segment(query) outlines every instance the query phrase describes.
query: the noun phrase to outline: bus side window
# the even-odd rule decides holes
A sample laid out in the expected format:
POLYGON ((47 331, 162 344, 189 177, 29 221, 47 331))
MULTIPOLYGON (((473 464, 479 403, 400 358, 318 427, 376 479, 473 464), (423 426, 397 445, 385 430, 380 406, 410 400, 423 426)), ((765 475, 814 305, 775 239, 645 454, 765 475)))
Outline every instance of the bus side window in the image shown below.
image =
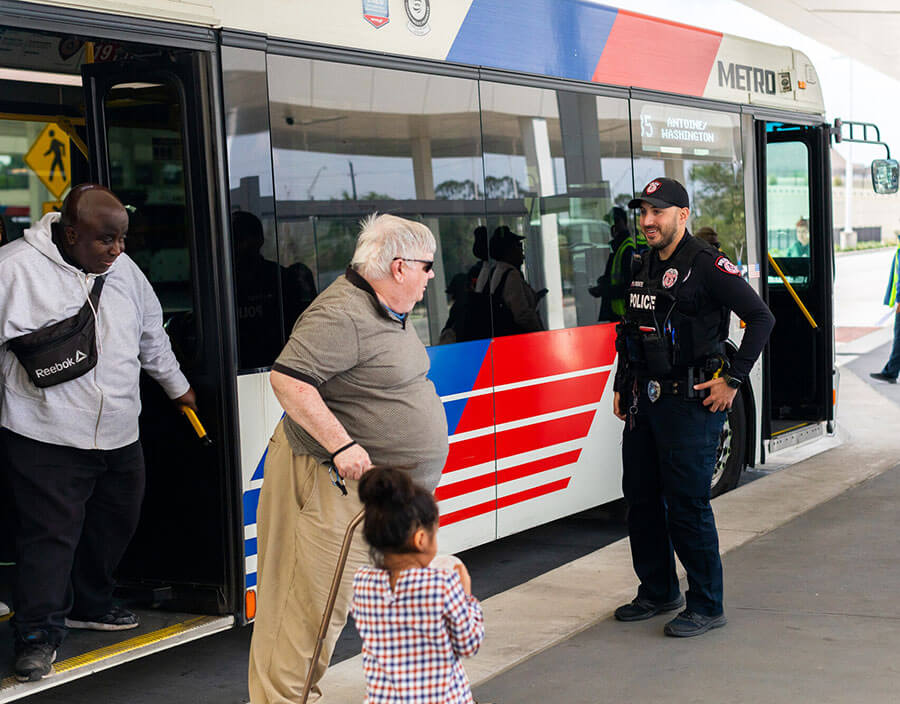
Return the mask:
MULTIPOLYGON (((474 339, 451 323, 451 312, 459 317, 474 267, 481 261, 473 250, 475 231, 485 220, 478 86, 474 80, 270 54, 267 65, 279 263, 288 270, 302 263, 314 274, 316 290, 322 291, 344 272, 351 259, 362 220, 371 213, 388 213, 424 222, 434 234, 437 245, 432 279, 421 302, 412 310, 409 321, 425 345, 474 339)), ((305 271, 295 271, 299 288, 309 288, 305 271)))
MULTIPOLYGON (((612 244, 616 234, 629 236, 626 212, 614 204, 631 199, 632 175, 627 102, 622 99, 482 81, 481 87, 484 143, 492 148, 484 154, 489 224, 492 230, 503 225, 524 238, 524 277, 535 299, 542 329, 570 328, 613 319, 615 292, 601 285, 612 261, 612 244)), ((524 315, 509 332, 531 332, 533 324, 524 315)))

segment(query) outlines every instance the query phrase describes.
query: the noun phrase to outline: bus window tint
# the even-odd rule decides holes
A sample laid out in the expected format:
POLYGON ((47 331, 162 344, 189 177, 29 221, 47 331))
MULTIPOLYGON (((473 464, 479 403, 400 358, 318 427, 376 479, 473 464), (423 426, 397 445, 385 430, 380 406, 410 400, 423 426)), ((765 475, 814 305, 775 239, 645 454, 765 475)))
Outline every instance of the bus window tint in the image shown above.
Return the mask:
MULTIPOLYGON (((610 320, 608 294, 597 286, 608 273, 615 205, 629 201, 633 189, 626 101, 581 93, 481 82, 486 201, 490 231, 505 226, 524 239, 524 277, 538 299, 538 311, 543 329, 558 329, 592 324, 600 320, 610 320)), ((510 332, 529 332, 525 324, 510 332)))
POLYGON ((127 83, 113 86, 105 97, 105 108, 111 189, 129 209, 128 254, 146 274, 162 304, 165 327, 183 364, 196 360, 199 350, 199 327, 194 315, 195 306, 192 279, 190 242, 193 227, 188 220, 182 130, 182 99, 175 83, 154 83, 127 83))
POLYGON ((663 176, 676 179, 685 185, 690 199, 691 216, 687 227, 693 234, 705 227, 712 228, 718 236, 719 248, 748 276, 741 132, 738 114, 643 101, 632 100, 632 133, 635 157, 635 187, 638 192, 653 178, 663 176))
MULTIPOLYGON (((809 155, 807 144, 797 141, 767 143, 766 149, 766 205, 768 250, 791 285, 797 288, 804 288, 809 285, 810 273, 810 221, 809 155)), ((784 287, 782 280, 770 267, 767 284, 777 287, 784 287)))
POLYGON ((411 324, 425 344, 461 341, 446 330, 453 306, 468 292, 470 272, 479 260, 473 253, 474 231, 484 223, 484 192, 477 83, 473 80, 272 55, 268 56, 268 81, 278 235, 278 258, 283 269, 301 262, 310 268, 316 289, 321 291, 343 272, 351 260, 361 219, 374 212, 394 214, 426 223, 436 237, 435 276, 422 300, 411 313, 411 324))
MULTIPOLYGON (((285 336, 299 313, 311 301, 311 296, 298 296, 291 286, 292 274, 280 268, 276 230, 267 102, 265 54, 260 51, 222 47, 222 58, 224 85, 223 95, 228 116, 226 123, 228 142, 232 245, 239 368, 245 370, 271 366, 283 347, 285 336)), ((314 252, 298 259, 296 270, 314 263, 314 252)))

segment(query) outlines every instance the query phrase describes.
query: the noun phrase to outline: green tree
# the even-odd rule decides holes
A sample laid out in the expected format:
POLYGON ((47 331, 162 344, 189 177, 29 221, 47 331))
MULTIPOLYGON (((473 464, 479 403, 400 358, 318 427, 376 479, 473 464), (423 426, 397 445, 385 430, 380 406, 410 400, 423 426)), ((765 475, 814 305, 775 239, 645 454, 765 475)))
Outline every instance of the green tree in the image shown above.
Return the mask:
POLYGON ((693 164, 690 171, 690 178, 694 186, 692 209, 695 230, 701 227, 712 227, 718 234, 722 250, 735 261, 745 259, 746 230, 741 167, 735 168, 731 163, 715 162, 693 164))

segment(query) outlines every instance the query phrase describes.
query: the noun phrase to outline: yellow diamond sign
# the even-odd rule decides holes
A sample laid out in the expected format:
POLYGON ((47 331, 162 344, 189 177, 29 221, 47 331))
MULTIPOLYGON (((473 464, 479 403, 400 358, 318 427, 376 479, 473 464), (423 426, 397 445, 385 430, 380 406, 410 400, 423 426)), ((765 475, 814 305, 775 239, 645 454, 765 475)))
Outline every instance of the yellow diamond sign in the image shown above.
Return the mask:
POLYGON ((50 123, 42 131, 23 159, 34 172, 55 198, 59 199, 63 192, 69 187, 71 179, 70 162, 70 138, 56 123, 50 123))

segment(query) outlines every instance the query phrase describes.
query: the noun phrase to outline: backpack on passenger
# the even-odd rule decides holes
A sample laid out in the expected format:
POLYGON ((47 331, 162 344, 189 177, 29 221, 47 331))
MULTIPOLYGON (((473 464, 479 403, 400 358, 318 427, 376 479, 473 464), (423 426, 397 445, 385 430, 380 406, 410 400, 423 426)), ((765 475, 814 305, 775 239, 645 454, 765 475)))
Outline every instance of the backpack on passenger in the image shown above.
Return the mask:
POLYGON ((493 267, 488 277, 488 283, 482 291, 469 291, 465 300, 463 310, 457 329, 457 341, 460 342, 507 335, 516 331, 511 312, 504 302, 502 294, 506 279, 512 269, 507 269, 503 274, 492 296, 489 292, 490 284, 496 267, 493 267))

